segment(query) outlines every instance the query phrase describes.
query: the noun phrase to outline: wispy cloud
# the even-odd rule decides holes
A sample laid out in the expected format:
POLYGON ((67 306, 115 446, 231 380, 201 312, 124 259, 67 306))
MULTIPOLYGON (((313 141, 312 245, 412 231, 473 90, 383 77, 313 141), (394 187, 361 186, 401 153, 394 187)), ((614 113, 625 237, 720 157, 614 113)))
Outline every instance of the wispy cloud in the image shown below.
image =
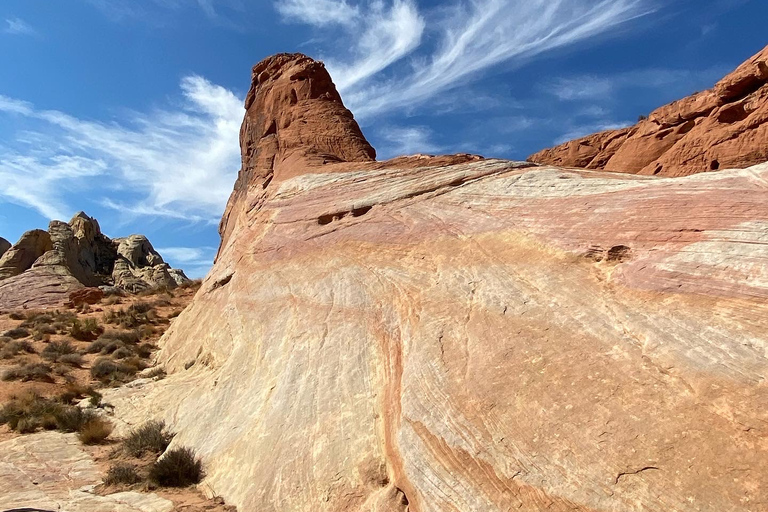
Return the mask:
POLYGON ((336 24, 343 25, 350 25, 356 22, 360 14, 360 10, 357 6, 351 5, 344 0, 285 0, 276 4, 276 8, 281 15, 288 21, 296 21, 318 26, 323 26, 336 24))
MULTIPOLYGON (((526 2, 514 2, 510 0, 474 0, 454 3, 429 12, 430 24, 435 33, 427 41, 422 37, 424 30, 424 17, 414 2, 402 0, 362 2, 351 4, 345 0, 322 0, 338 12, 339 8, 355 11, 359 20, 375 20, 370 23, 354 23, 347 26, 353 40, 352 51, 346 60, 330 56, 326 61, 349 107, 361 118, 421 104, 451 89, 479 79, 486 73, 500 65, 509 70, 544 52, 571 45, 605 33, 628 21, 654 11, 652 0, 530 0, 526 2), (382 71, 411 54, 413 58, 408 65, 401 66, 387 77, 380 76, 382 71)), ((328 23, 307 0, 293 0, 290 15, 293 19, 321 26, 328 23)), ((289 14, 277 3, 278 8, 284 15, 289 14)))
POLYGON ((553 78, 544 82, 539 86, 541 90, 563 101, 583 101, 606 100, 611 98, 623 89, 658 89, 664 87, 676 87, 682 90, 692 88, 707 88, 712 86, 717 79, 729 70, 721 65, 701 70, 689 70, 654 68, 641 69, 608 75, 579 75, 553 78))
POLYGON ((432 132, 430 128, 423 126, 412 126, 408 127, 394 126, 385 126, 376 131, 377 144, 380 157, 385 159, 403 155, 408 155, 416 153, 437 153, 443 150, 442 147, 432 142, 432 132))
POLYGON ((37 33, 35 29, 30 25, 26 22, 19 18, 15 17, 5 19, 5 23, 6 25, 2 32, 13 35, 36 35, 37 33))
POLYGON ((0 115, 21 117, 32 129, 17 133, 14 141, 0 149, 0 179, 4 184, 0 193, 6 200, 32 207, 48 218, 66 218, 71 212, 72 190, 89 191, 91 196, 102 197, 101 204, 129 215, 155 215, 194 221, 216 222, 230 193, 240 162, 237 140, 243 112, 242 103, 235 94, 198 76, 187 76, 181 82, 181 108, 129 114, 122 123, 107 123, 81 119, 56 110, 41 110, 26 102, 0 96, 0 115))

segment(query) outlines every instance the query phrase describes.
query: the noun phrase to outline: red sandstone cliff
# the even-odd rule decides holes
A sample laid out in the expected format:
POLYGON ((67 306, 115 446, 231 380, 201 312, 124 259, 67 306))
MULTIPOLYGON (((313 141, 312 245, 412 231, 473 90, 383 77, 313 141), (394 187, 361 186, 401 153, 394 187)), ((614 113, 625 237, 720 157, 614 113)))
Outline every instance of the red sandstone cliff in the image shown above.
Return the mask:
POLYGON ((728 168, 742 168, 768 161, 768 46, 716 84, 713 89, 698 93, 655 110, 648 118, 629 128, 606 131, 568 142, 556 147, 543 150, 529 157, 530 161, 543 164, 641 174, 675 177, 728 168))

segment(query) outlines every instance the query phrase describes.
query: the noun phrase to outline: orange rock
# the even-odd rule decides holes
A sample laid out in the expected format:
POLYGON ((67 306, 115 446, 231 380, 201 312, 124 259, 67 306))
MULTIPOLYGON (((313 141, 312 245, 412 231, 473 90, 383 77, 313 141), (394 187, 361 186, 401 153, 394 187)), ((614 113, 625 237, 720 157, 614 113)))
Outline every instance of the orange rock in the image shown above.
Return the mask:
POLYGON ((78 307, 84 304, 94 305, 104 298, 104 293, 101 289, 93 287, 88 287, 73 291, 69 295, 69 302, 67 305, 70 307, 78 307))
POLYGON ((743 168, 768 160, 768 46, 715 85, 712 90, 701 92, 657 109, 634 127, 598 133, 530 155, 529 160, 537 163, 650 175, 681 176, 729 168, 743 168))

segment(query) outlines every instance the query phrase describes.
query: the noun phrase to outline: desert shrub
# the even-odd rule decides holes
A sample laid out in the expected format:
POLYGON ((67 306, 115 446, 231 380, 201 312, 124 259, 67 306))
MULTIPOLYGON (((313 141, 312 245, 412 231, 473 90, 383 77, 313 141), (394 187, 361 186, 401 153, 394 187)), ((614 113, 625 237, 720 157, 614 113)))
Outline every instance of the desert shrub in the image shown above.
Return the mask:
POLYGON ((116 295, 113 295, 109 296, 103 300, 103 304, 106 306, 116 305, 122 303, 122 300, 120 296, 116 295))
POLYGON ((60 342, 54 341, 45 346, 41 353, 41 357, 46 360, 53 362, 58 362, 63 356, 68 355, 75 354, 76 350, 68 340, 60 342))
POLYGON ((106 358, 98 358, 93 364, 90 371, 92 377, 104 383, 119 382, 130 380, 136 374, 138 370, 135 366, 124 363, 118 363, 106 358))
POLYGON ((127 344, 134 344, 140 342, 140 333, 136 330, 108 330, 101 335, 99 339, 104 339, 117 340, 127 344))
POLYGON ((98 444, 104 441, 113 431, 113 425, 105 419, 99 416, 95 416, 83 423, 78 432, 78 438, 83 444, 90 445, 98 444))
POLYGON ((35 352, 34 348, 28 340, 21 340, 19 341, 11 341, 6 343, 0 350, 0 359, 11 359, 21 353, 33 353, 35 352))
POLYGON ((143 325, 138 328, 138 332, 142 340, 143 339, 149 338, 155 334, 155 330, 153 326, 149 325, 143 325))
POLYGON ((70 330, 70 335, 75 339, 81 341, 91 341, 97 339, 104 330, 95 319, 89 318, 82 322, 76 319, 72 323, 70 330))
POLYGON ((85 409, 75 406, 63 406, 55 414, 57 429, 64 432, 79 432, 85 424, 97 417, 95 413, 91 410, 85 409))
POLYGON ((134 457, 139 457, 146 453, 150 453, 159 454, 165 451, 173 438, 174 434, 168 431, 163 421, 151 421, 131 431, 123 441, 123 449, 130 455, 134 457))
POLYGON ((25 328, 18 327, 7 331, 4 334, 4 336, 14 339, 18 339, 25 338, 30 336, 30 332, 25 328))
POLYGON ((150 303, 138 302, 126 308, 122 309, 116 309, 108 312, 103 316, 105 323, 119 325, 126 329, 134 329, 152 322, 156 316, 150 303))
POLYGON ((160 380, 166 377, 166 371, 161 367, 155 367, 144 375, 145 378, 155 378, 158 380, 160 380))
POLYGON ((135 467, 128 464, 117 464, 110 467, 104 480, 105 485, 119 485, 121 484, 130 485, 138 483, 142 480, 135 467))
POLYGON ((83 399, 87 396, 99 395, 92 387, 83 385, 77 382, 67 383, 62 392, 58 395, 57 400, 63 404, 69 405, 75 400, 83 399))
POLYGON ((80 368, 83 366, 84 362, 83 356, 77 353, 67 354, 63 355, 59 358, 59 362, 73 367, 80 368))
POLYGON ((105 344, 100 353, 103 355, 108 355, 113 353, 116 351, 125 347, 123 343, 117 340, 106 340, 109 342, 105 344))
POLYGON ((177 318, 183 311, 182 309, 177 309, 170 313, 168 316, 169 319, 177 318))
POLYGON ((45 364, 39 363, 29 363, 31 364, 19 365, 6 371, 2 377, 2 381, 11 381, 18 380, 24 382, 35 381, 51 383, 55 382, 54 378, 51 375, 51 367, 45 364))
POLYGON ((116 359, 125 359, 134 356, 134 352, 130 349, 126 347, 120 347, 112 353, 112 357, 116 359))
POLYGON ((26 319, 26 315, 20 312, 12 312, 9 314, 9 318, 16 321, 20 320, 24 320, 26 319))
POLYGON ((24 321, 20 325, 20 327, 31 328, 51 324, 54 320, 53 314, 49 313, 43 313, 40 312, 36 313, 28 313, 24 321))
POLYGON ((135 352, 138 357, 146 359, 150 357, 155 349, 153 345, 149 343, 143 343, 135 348, 135 352))
POLYGON ((90 343, 88 347, 83 352, 91 354, 101 353, 106 346, 111 343, 111 341, 102 337, 90 343))
POLYGON ((186 487, 200 482, 204 476, 202 462, 196 455, 194 451, 188 448, 182 447, 168 451, 163 457, 153 464, 149 472, 149 479, 158 485, 165 487, 186 487))
POLYGON ((644 121, 648 119, 648 116, 643 114, 641 114, 640 116, 639 114, 637 121, 640 122, 644 121))
POLYGON ((35 392, 28 392, 13 398, 0 409, 0 424, 7 424, 13 430, 23 433, 33 432, 39 428, 56 429, 56 415, 62 407, 58 402, 44 398, 35 392))

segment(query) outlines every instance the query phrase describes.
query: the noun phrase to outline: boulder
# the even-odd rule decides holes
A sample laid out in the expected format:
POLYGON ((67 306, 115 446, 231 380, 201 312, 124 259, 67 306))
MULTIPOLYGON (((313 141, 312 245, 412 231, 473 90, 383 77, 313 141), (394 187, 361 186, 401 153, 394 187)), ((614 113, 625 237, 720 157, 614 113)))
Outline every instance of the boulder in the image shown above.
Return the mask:
POLYGON ((90 288, 84 288, 74 291, 69 294, 69 298, 68 307, 78 307, 85 304, 92 305, 99 303, 105 297, 105 292, 99 288, 88 287, 90 288))
POLYGON ((222 241, 216 263, 189 307, 169 326, 157 357, 170 376, 106 392, 105 400, 114 405, 122 432, 149 419, 164 419, 177 434, 171 446, 189 446, 204 458, 207 476, 203 484, 243 510, 410 512, 500 511, 751 511, 768 509, 767 387, 768 239, 767 165, 673 179, 558 168, 468 156, 412 157, 377 163, 321 65, 299 55, 279 55, 255 67, 241 139, 243 166, 222 224, 222 241), (283 108, 296 115, 285 130, 283 108))
POLYGON ((528 160, 536 163, 649 175, 670 176, 674 177, 731 168, 742 168, 768 161, 768 46, 716 84, 712 90, 703 91, 658 109, 632 127, 593 134, 531 155, 528 160))
POLYGON ((36 229, 24 233, 17 243, 7 250, 0 259, 0 279, 3 279, 18 275, 31 268, 35 261, 53 248, 51 237, 49 233, 43 230, 36 229))

